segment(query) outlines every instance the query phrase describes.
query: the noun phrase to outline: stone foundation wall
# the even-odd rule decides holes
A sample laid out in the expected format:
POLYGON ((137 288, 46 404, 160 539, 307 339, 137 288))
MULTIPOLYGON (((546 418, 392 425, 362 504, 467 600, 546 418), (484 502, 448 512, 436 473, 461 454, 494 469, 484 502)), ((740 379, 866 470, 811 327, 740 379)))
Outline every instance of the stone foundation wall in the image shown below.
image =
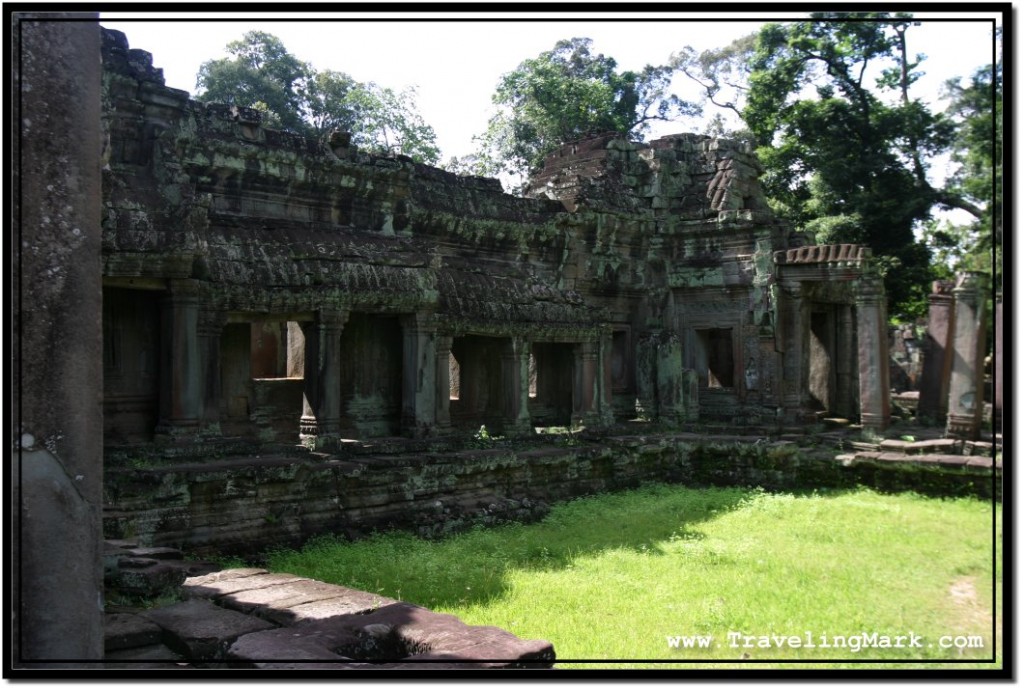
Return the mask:
POLYGON ((737 443, 735 438, 687 434, 661 437, 617 437, 595 442, 521 450, 499 448, 358 456, 345 460, 315 460, 284 456, 247 457, 151 469, 107 470, 105 534, 109 538, 130 538, 142 544, 172 545, 193 553, 257 555, 274 546, 299 546, 313 536, 332 533, 355 539, 376 530, 409 529, 425 537, 439 537, 479 523, 493 523, 500 519, 528 521, 543 517, 549 503, 577 496, 632 487, 645 482, 680 482, 692 486, 721 485, 759 486, 772 491, 873 486, 885 490, 908 490, 945 495, 1000 496, 991 468, 882 461, 842 462, 830 451, 802 449, 789 443, 737 443))

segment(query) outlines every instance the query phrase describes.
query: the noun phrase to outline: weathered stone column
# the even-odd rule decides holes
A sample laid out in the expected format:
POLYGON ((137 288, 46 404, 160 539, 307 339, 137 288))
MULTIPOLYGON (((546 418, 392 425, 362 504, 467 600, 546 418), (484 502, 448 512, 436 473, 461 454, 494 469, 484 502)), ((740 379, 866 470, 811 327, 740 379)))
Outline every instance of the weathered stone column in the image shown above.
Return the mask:
POLYGON ((593 426, 601 422, 598 408, 599 396, 599 384, 598 380, 600 347, 598 341, 587 341, 579 344, 573 349, 574 359, 574 372, 573 423, 588 426, 593 426))
POLYGON ((286 374, 287 378, 303 378, 305 374, 305 337, 304 332, 300 323, 295 321, 289 321, 287 324, 287 341, 286 374))
MULTIPOLYGON (((402 317, 403 343, 402 387, 402 408, 401 425, 403 434, 416 438, 431 435, 436 425, 436 395, 437 365, 435 331, 432 314, 415 314, 402 317)), ((446 361, 443 368, 446 373, 448 366, 446 361)))
POLYGON ((947 435, 972 439, 978 439, 984 408, 984 379, 983 364, 986 342, 986 321, 984 297, 981 293, 982 274, 971 272, 958 274, 956 286, 953 290, 955 316, 952 342, 953 360, 949 389, 948 413, 946 431, 947 435))
POLYGON ((202 405, 201 420, 203 429, 212 433, 217 431, 220 420, 221 387, 220 346, 221 337, 226 321, 223 313, 211 310, 200 310, 197 329, 199 348, 202 388, 202 405))
POLYGON ((836 378, 836 413, 845 418, 857 417, 858 379, 856 339, 856 326, 853 307, 849 305, 837 305, 836 310, 837 327, 836 360, 835 364, 836 378))
POLYGON ((612 367, 613 339, 612 333, 609 331, 602 334, 599 343, 600 350, 598 355, 599 369, 598 381, 600 386, 597 401, 600 423, 604 425, 614 425, 614 415, 612 391, 613 387, 612 367))
POLYGON ((884 430, 890 422, 890 399, 885 297, 881 280, 872 276, 866 276, 858 281, 856 299, 860 412, 861 423, 864 429, 874 431, 884 430))
POLYGON ((11 140, 13 156, 12 265, 15 269, 12 421, 15 426, 12 521, 8 554, 13 557, 11 592, 10 664, 13 670, 52 665, 48 660, 98 660, 103 657, 102 482, 103 465, 102 350, 100 31, 96 13, 13 13, 12 18, 13 121, 22 129, 11 140))
POLYGON ((949 389, 953 351, 950 340, 954 327, 953 297, 952 293, 953 283, 946 281, 937 281, 932 284, 932 292, 929 296, 929 309, 927 330, 924 346, 922 373, 919 386, 918 418, 930 420, 937 424, 944 420, 948 411, 949 389))
POLYGON ((304 364, 303 411, 300 423, 300 438, 305 444, 320 448, 332 445, 338 436, 340 427, 341 380, 340 375, 340 336, 349 314, 347 310, 321 309, 316 322, 302 322, 305 345, 304 364))
POLYGON ((782 376, 780 397, 786 418, 799 421, 802 414, 807 368, 806 343, 808 336, 808 326, 805 313, 805 306, 802 294, 802 284, 798 282, 790 282, 780 286, 778 294, 779 298, 780 343, 782 352, 782 376))
POLYGON ((1003 395, 1003 341, 1002 337, 1003 329, 1003 313, 1002 294, 996 297, 994 321, 994 335, 992 372, 993 380, 993 430, 1001 433, 1002 429, 1003 395))
POLYGON ((512 337, 502 349, 501 355, 502 381, 502 395, 506 433, 525 434, 532 432, 529 411, 529 361, 531 342, 522 337, 512 337))
POLYGON ((447 430, 451 427, 450 404, 451 386, 449 366, 453 337, 449 335, 437 335, 435 339, 435 419, 438 430, 447 430))
POLYGON ((689 417, 688 402, 696 403, 687 387, 695 381, 696 373, 691 370, 685 371, 693 373, 694 377, 687 378, 684 373, 681 341, 675 333, 666 333, 661 336, 657 349, 657 368, 656 387, 660 420, 678 424, 686 421, 689 417))
POLYGON ((203 364, 200 357, 199 336, 199 319, 200 305, 199 282, 191 279, 170 280, 169 293, 162 299, 161 308, 162 355, 160 406, 160 421, 156 431, 173 439, 192 435, 196 432, 202 416, 203 398, 203 364))

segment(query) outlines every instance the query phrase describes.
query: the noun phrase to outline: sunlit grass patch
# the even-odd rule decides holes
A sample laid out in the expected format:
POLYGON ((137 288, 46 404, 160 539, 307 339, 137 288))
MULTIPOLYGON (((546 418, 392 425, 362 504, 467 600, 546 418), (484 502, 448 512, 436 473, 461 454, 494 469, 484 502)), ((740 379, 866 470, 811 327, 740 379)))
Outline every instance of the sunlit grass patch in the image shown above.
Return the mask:
POLYGON ((993 583, 1001 584, 1001 560, 993 571, 993 535, 1001 539, 1001 512, 986 501, 880 494, 869 490, 799 495, 735 488, 692 489, 660 485, 576 500, 557 506, 542 523, 478 529, 433 543, 404 534, 387 534, 352 544, 320 538, 301 551, 274 554, 270 567, 381 594, 457 615, 467 623, 500 626, 522 637, 552 640, 562 667, 590 667, 570 660, 652 660, 722 665, 768 660, 799 665, 808 660, 851 661, 877 660, 892 667, 904 660, 941 662, 969 659, 978 667, 993 656, 993 583), (981 636, 985 647, 940 648, 941 636, 981 636), (702 635, 714 641, 709 649, 670 647, 669 638, 702 635), (839 636, 875 646, 820 646, 839 636), (908 637, 904 647, 878 647, 898 636, 908 637), (764 636, 776 636, 764 647, 764 636))

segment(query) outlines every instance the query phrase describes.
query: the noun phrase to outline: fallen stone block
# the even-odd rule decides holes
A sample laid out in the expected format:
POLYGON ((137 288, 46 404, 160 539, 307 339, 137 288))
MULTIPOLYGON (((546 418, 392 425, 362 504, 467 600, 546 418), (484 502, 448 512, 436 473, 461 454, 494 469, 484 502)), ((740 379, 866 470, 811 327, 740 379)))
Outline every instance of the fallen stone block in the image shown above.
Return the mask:
POLYGON ((206 600, 187 600, 169 606, 146 611, 142 615, 156 623, 165 633, 165 642, 191 660, 221 660, 232 643, 243 635, 272 628, 273 624, 251 616, 219 607, 206 600))
POLYGON ((331 609, 330 617, 343 613, 363 613, 397 601, 337 585, 306 579, 286 582, 262 588, 240 591, 221 597, 219 602, 222 606, 248 613, 255 613, 283 626, 313 617, 318 610, 331 609), (317 608, 315 604, 327 602, 324 608, 317 608), (344 607, 344 612, 338 610, 339 605, 344 607))
POLYGON ((268 609, 261 612, 262 616, 281 625, 310 625, 344 616, 364 614, 397 603, 397 601, 380 595, 351 590, 347 594, 329 599, 291 606, 286 609, 268 609))
POLYGON ((201 576, 196 579, 186 579, 183 589, 191 597, 217 599, 239 592, 259 589, 296 581, 309 580, 292 574, 272 574, 265 572, 216 579, 209 578, 219 574, 209 574, 209 576, 201 576))
POLYGON ((332 647, 335 640, 316 631, 289 628, 281 628, 241 635, 228 649, 226 659, 239 661, 260 662, 285 660, 289 661, 304 660, 325 662, 332 661, 346 661, 350 659, 337 654, 332 647))
POLYGON ((105 661, 120 661, 136 663, 147 662, 162 663, 179 661, 183 659, 181 655, 163 644, 157 644, 140 647, 118 650, 105 654, 105 661))
POLYGON ((179 567, 155 560, 135 557, 122 557, 118 559, 117 570, 106 580, 110 585, 123 593, 143 597, 154 597, 182 585, 186 578, 185 572, 179 567))
POLYGON ((153 622, 139 615, 127 613, 114 613, 104 615, 104 646, 106 652, 132 648, 137 648, 160 644, 163 630, 153 622))

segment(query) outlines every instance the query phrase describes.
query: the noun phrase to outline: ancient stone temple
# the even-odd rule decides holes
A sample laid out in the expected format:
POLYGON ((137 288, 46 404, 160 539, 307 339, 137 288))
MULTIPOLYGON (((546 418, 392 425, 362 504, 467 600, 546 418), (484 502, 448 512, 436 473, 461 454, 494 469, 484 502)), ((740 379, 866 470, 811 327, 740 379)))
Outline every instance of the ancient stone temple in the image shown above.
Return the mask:
POLYGON ((759 163, 744 144, 696 135, 675 135, 642 145, 611 134, 566 145, 552 155, 523 198, 504 193, 497 180, 459 176, 406 159, 358 151, 341 132, 322 143, 263 127, 256 110, 198 103, 166 85, 147 52, 130 49, 123 34, 104 30, 103 67, 104 172, 103 223, 104 434, 107 446, 223 437, 302 442, 312 448, 329 448, 340 439, 429 436, 482 427, 508 435, 532 433, 538 427, 582 425, 593 429, 636 418, 680 422, 723 420, 732 422, 801 421, 825 412, 884 428, 888 415, 885 301, 865 247, 809 246, 771 216, 758 183, 759 163))

